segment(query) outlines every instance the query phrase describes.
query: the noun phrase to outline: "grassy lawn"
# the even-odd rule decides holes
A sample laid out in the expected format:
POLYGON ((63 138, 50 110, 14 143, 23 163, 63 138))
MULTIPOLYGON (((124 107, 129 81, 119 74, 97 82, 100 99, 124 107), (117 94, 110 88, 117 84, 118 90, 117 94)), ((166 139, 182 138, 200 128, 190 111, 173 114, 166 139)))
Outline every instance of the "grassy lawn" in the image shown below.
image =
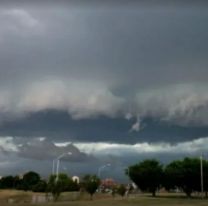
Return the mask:
MULTIPOLYGON (((38 205, 42 206, 46 205, 47 206, 83 206, 87 205, 92 206, 134 206, 138 205, 139 206, 195 206, 203 206, 208 205, 208 199, 202 199, 196 198, 190 199, 186 198, 183 196, 177 196, 173 195, 161 194, 157 197, 153 198, 147 195, 143 195, 131 196, 128 198, 115 197, 114 200, 111 196, 107 195, 97 195, 95 196, 93 201, 90 201, 88 196, 86 195, 81 198, 81 200, 73 201, 67 201, 67 196, 70 195, 66 193, 64 194, 63 194, 59 201, 55 203, 39 204, 38 205)), ((6 206, 10 205, 25 206, 33 205, 35 204, 31 204, 31 201, 33 193, 29 192, 28 192, 6 190, 4 191, 0 191, 0 206, 6 206), (8 199, 12 199, 11 198, 15 200, 15 202, 11 204, 8 203, 8 199)))

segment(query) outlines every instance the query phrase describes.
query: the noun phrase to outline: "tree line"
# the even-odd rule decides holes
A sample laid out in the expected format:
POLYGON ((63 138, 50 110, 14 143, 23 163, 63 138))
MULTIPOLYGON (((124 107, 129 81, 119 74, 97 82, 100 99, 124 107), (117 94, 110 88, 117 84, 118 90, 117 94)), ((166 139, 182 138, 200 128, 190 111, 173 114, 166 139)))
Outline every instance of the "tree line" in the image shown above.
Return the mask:
MULTIPOLYGON (((154 197, 158 189, 164 188, 168 191, 173 191, 177 190, 182 191, 189 197, 195 192, 199 192, 203 189, 207 197, 208 191, 208 161, 204 160, 201 162, 199 158, 185 158, 181 160, 175 160, 166 165, 161 164, 158 160, 154 159, 148 159, 136 164, 129 166, 125 171, 126 175, 136 184, 141 191, 146 192, 151 192, 154 197), (201 186, 203 181, 203 187, 201 186), (203 176, 201 175, 203 172, 203 176)), ((92 199, 94 193, 97 191, 101 183, 100 179, 95 175, 85 175, 82 179, 80 183, 73 181, 71 177, 66 174, 59 174, 58 179, 56 175, 51 175, 48 180, 42 179, 38 173, 32 171, 25 173, 22 177, 16 176, 5 176, 0 179, 0 189, 13 189, 37 192, 42 192, 49 193, 53 195, 54 200, 57 200, 62 192, 71 191, 85 191, 89 193, 92 199)), ((121 184, 114 188, 112 188, 112 194, 117 193, 123 196, 126 193, 125 186, 121 184)))
POLYGON ((88 192, 90 195, 91 199, 98 188, 100 184, 100 179, 95 175, 86 175, 83 177, 81 182, 79 184, 77 181, 73 181, 71 177, 70 177, 66 174, 60 173, 57 179, 57 175, 51 175, 48 180, 41 179, 40 175, 35 172, 32 171, 25 173, 22 177, 18 176, 10 176, 12 175, 2 177, 0 180, 0 189, 12 189, 28 191, 39 192, 43 192, 48 194, 52 194, 54 201, 58 200, 59 197, 62 192, 80 191, 80 190, 88 192))
POLYGON ((142 191, 147 192, 151 192, 153 197, 156 195, 156 191, 160 189, 160 188, 164 188, 168 191, 178 190, 184 192, 190 198, 193 192, 199 192, 203 189, 207 197, 208 189, 208 161, 204 160, 201 162, 199 158, 187 158, 187 157, 182 160, 176 160, 171 162, 165 166, 158 161, 159 160, 151 159, 145 160, 137 164, 130 166, 126 169, 126 173, 129 177, 138 187, 142 191), (201 186, 203 182, 203 187, 201 186))
POLYGON ((5 176, 0 179, 0 188, 3 189, 12 189, 23 190, 27 191, 29 190, 32 191, 37 189, 35 188, 39 185, 43 185, 42 186, 42 189, 39 190, 43 190, 46 188, 43 188, 46 184, 46 181, 40 178, 40 176, 38 173, 31 171, 26 173, 22 176, 23 177, 16 175, 17 176, 8 175, 10 176, 5 176))

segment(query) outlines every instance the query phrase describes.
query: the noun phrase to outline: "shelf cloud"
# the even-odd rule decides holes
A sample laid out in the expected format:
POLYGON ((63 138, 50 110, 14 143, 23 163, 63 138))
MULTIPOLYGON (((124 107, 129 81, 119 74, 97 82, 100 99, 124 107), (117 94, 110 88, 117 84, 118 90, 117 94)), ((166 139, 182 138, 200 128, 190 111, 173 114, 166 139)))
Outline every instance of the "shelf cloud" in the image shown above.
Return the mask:
MULTIPOLYGON (((143 149, 151 155, 153 150, 159 152, 166 152, 165 148, 172 154, 184 146, 190 149, 193 153, 201 149, 201 142, 206 141, 208 134, 208 63, 207 59, 208 51, 208 23, 207 1, 190 1, 188 6, 185 1, 160 1, 156 3, 152 1, 122 1, 117 3, 110 1, 90 1, 88 5, 83 1, 62 1, 58 4, 54 1, 39 1, 35 4, 30 1, 14 1, 6 2, 2 1, 0 11, 0 135, 0 151, 5 154, 11 152, 9 159, 12 163, 12 167, 16 167, 14 159, 19 158, 21 162, 25 156, 39 162, 42 157, 53 157, 53 151, 62 152, 62 148, 57 147, 53 142, 71 142, 70 148, 78 153, 73 162, 87 162, 94 158, 82 153, 76 145, 81 144, 88 148, 90 144, 106 144, 111 148, 113 144, 120 155, 132 151, 137 155, 137 149, 143 149), (36 149, 45 152, 43 148, 48 148, 47 154, 35 154, 36 149), (18 140, 23 138, 22 146, 18 147, 18 140), (39 137, 47 138, 42 142, 37 141, 39 137)), ((98 164, 105 160, 100 160, 94 159, 94 164, 98 164)), ((8 160, 4 154, 5 165, 8 160)), ((49 161, 47 158, 41 161, 49 161)))

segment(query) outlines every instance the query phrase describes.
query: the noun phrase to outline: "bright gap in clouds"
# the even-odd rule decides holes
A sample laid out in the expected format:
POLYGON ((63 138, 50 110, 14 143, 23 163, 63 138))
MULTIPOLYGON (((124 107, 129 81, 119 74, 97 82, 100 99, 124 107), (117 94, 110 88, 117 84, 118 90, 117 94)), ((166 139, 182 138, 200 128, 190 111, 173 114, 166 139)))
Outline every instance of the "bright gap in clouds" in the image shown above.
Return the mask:
POLYGON ((117 178, 126 179, 123 173, 123 169, 130 165, 147 158, 156 158, 165 164, 174 159, 179 159, 188 156, 199 156, 203 151, 207 158, 206 152, 208 149, 208 137, 196 139, 192 141, 188 141, 175 144, 163 143, 150 143, 144 142, 131 145, 129 144, 103 143, 105 142, 93 143, 76 142, 72 144, 71 142, 53 142, 49 139, 43 137, 39 138, 28 139, 28 141, 24 138, 17 141, 17 139, 12 137, 0 137, 0 156, 1 162, 0 166, 4 174, 5 173, 14 174, 17 170, 11 170, 18 167, 18 171, 21 173, 29 168, 31 170, 40 171, 42 174, 47 175, 51 172, 52 160, 61 154, 71 151, 72 155, 62 159, 62 168, 63 172, 67 172, 82 175, 86 173, 96 173, 98 168, 102 165, 108 163, 112 164, 112 167, 110 171, 105 171, 105 176, 111 176, 117 178), (67 171, 63 170, 63 167, 68 167, 67 171), (48 166, 42 167, 43 163, 48 166))
MULTIPOLYGON (((100 143, 74 143, 75 146, 81 151, 90 154, 101 155, 109 155, 109 154, 121 156, 125 154, 152 154, 156 153, 158 154, 162 153, 173 154, 192 154, 196 153, 200 154, 203 151, 208 151, 208 137, 204 138, 202 138, 196 139, 192 141, 188 141, 175 144, 165 143, 149 143, 143 142, 145 143, 139 143, 132 145, 128 144, 100 143)), ((69 144, 70 143, 56 143, 57 146, 65 146, 69 144)))
MULTIPOLYGON (((39 153, 44 152, 45 156, 49 159, 52 157, 51 154, 47 156, 44 144, 51 148, 53 148, 54 152, 62 152, 67 150, 65 149, 72 149, 77 152, 79 151, 91 155, 96 155, 100 156, 113 155, 120 156, 128 154, 130 155, 135 154, 164 154, 162 153, 171 154, 195 154, 208 151, 208 137, 204 137, 206 138, 201 138, 190 141, 183 142, 175 144, 165 143, 150 143, 144 142, 131 145, 129 144, 103 143, 105 142, 95 143, 80 143, 62 142, 61 143, 57 142, 53 143, 54 142, 49 141, 45 138, 35 138, 29 141, 24 145, 30 148, 30 151, 27 150, 28 157, 33 158, 29 152, 39 151, 39 153), (63 148, 64 150, 60 149, 63 148)), ((25 146, 24 149, 22 144, 16 144, 13 137, 0 137, 0 152, 9 152, 17 154, 21 154, 22 153, 21 149, 23 148, 25 153, 25 146)), ((56 153, 57 155, 60 153, 56 153)), ((38 159, 41 160, 41 158, 38 159)))

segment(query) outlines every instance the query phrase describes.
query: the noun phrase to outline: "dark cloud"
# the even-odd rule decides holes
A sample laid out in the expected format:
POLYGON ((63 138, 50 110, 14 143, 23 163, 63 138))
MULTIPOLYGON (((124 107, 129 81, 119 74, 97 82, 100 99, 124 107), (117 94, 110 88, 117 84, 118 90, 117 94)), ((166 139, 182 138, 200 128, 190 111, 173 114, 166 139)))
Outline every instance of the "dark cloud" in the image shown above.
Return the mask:
POLYGON ((78 162, 83 162, 94 161, 95 157, 91 156, 79 151, 79 149, 72 144, 69 144, 65 146, 60 147, 55 145, 52 141, 49 141, 44 138, 25 139, 20 138, 20 140, 13 140, 19 143, 17 147, 18 150, 16 154, 22 158, 32 159, 41 160, 52 160, 63 154, 66 154, 62 159, 63 161, 78 162), (69 153, 70 153, 70 155, 66 155, 69 153))
POLYGON ((207 99, 205 93, 207 85, 203 83, 207 81, 207 62, 206 57, 208 46, 206 41, 208 33, 206 24, 208 17, 205 7, 201 10, 204 2, 200 1, 196 7, 188 6, 185 10, 181 8, 179 3, 161 4, 157 6, 153 3, 146 4, 143 2, 138 3, 133 7, 135 3, 131 2, 128 7, 101 7, 97 10, 90 6, 74 7, 69 7, 67 3, 56 7, 48 3, 48 7, 41 8, 37 6, 29 5, 17 7, 13 6, 3 7, 0 12, 2 18, 0 34, 1 43, 0 56, 0 85, 0 109, 1 113, 14 117, 23 115, 27 113, 41 111, 47 109, 67 110, 74 118, 90 118, 98 115, 115 116, 125 113, 132 103, 135 109, 134 116, 147 116, 151 115, 168 119, 173 110, 175 119, 180 118, 183 111, 187 114, 180 122, 189 124, 197 116, 200 123, 207 124, 206 118, 200 118, 201 113, 191 114, 193 110, 198 111, 203 104, 207 108, 207 99), (145 96, 150 96, 142 107, 141 99, 145 96), (185 100, 185 104, 175 109, 170 102, 181 105, 185 100), (175 89, 183 92, 184 99, 180 93, 174 91, 174 96, 170 95, 175 89), (162 110, 160 101, 164 102, 166 110, 162 110), (147 107, 154 105, 156 112, 147 107), (194 94, 197 100, 189 101, 194 94), (158 96, 151 95, 150 91, 156 92, 158 96), (166 93, 165 100, 162 93, 166 93), (139 4, 144 5, 140 8, 139 4))
POLYGON ((174 125, 164 121, 159 121, 156 119, 144 119, 141 123, 141 131, 130 130, 137 120, 133 118, 129 120, 122 118, 109 118, 101 116, 93 119, 83 119, 75 120, 68 115, 67 112, 53 111, 44 111, 46 112, 35 113, 27 117, 19 119, 18 121, 12 121, 5 123, 0 126, 0 136, 29 137, 46 137, 51 140, 58 141, 85 142, 104 142, 127 143, 134 144, 138 142, 170 142, 172 143, 181 142, 194 139, 198 137, 203 137, 208 135, 208 130, 207 126, 199 126, 191 127, 174 125))
POLYGON ((174 159, 182 158, 186 156, 193 156, 198 157, 201 152, 207 152, 208 138, 206 137, 172 145, 168 143, 149 143, 145 142, 132 145, 131 144, 107 143, 103 143, 99 142, 95 143, 91 142, 86 143, 78 142, 73 145, 67 142, 63 142, 55 143, 56 147, 49 139, 39 138, 32 138, 34 139, 23 138, 1 137, 0 140, 0 146, 4 147, 4 152, 0 151, 1 157, 1 175, 7 174, 21 174, 30 170, 36 171, 47 177, 51 173, 52 167, 52 160, 54 160, 55 155, 59 155, 63 152, 71 151, 72 155, 65 158, 61 159, 60 172, 64 172, 73 175, 77 175, 81 176, 87 173, 91 173, 98 174, 99 168, 103 168, 100 174, 102 178, 106 178, 110 176, 114 178, 118 181, 122 181, 127 180, 124 174, 124 170, 128 165, 133 164, 147 158, 156 158, 160 160, 165 164, 174 159), (54 152, 50 152, 53 147, 54 152), (109 166, 102 167, 107 164, 109 166))
MULTIPOLYGON (((9 153, 8 160, 4 162, 7 168, 34 167, 29 161, 33 159, 38 164, 44 160, 50 169, 49 159, 67 150, 71 150, 74 155, 69 158, 77 172, 82 170, 92 157, 72 144, 65 147, 57 147, 51 142, 96 143, 122 143, 133 145, 137 143, 155 144, 162 142, 176 144, 208 136, 208 104, 207 85, 208 76, 207 63, 208 45, 207 38, 208 34, 207 19, 208 21, 207 1, 177 1, 92 1, 46 1, 1 1, 0 13, 0 134, 5 140, 1 140, 0 150, 4 160, 9 153), (16 145, 21 144, 18 151, 8 137, 13 138, 16 145), (48 141, 38 142, 32 138, 43 137, 48 141)), ((119 162, 120 156, 111 156, 107 155, 99 160, 95 159, 89 163, 92 167, 84 170, 90 172, 94 165, 98 166, 108 162, 115 164, 126 164, 130 159, 130 154, 125 157, 129 160, 125 163, 119 162)), ((49 169, 39 167, 44 173, 49 169)), ((66 160, 64 164, 70 167, 66 160)), ((125 151, 119 150, 118 154, 125 151)))

